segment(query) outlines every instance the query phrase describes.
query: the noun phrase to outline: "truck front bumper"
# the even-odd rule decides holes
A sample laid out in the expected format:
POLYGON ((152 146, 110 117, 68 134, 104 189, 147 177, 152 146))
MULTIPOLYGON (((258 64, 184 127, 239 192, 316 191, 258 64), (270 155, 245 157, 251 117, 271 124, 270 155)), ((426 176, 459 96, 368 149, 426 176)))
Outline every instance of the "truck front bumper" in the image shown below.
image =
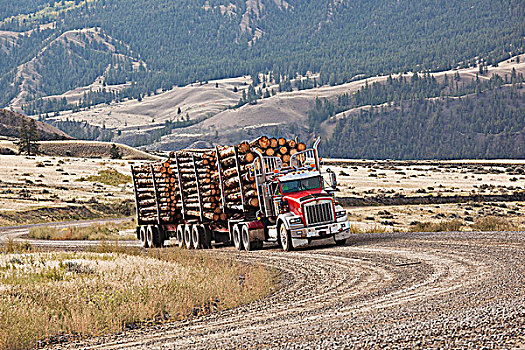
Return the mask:
POLYGON ((342 240, 346 239, 350 237, 350 224, 347 220, 342 222, 337 222, 329 224, 316 226, 312 227, 306 227, 298 229, 292 229, 290 230, 292 241, 294 247, 299 247, 303 246, 308 245, 311 240, 329 238, 327 237, 333 236, 335 240, 342 240))

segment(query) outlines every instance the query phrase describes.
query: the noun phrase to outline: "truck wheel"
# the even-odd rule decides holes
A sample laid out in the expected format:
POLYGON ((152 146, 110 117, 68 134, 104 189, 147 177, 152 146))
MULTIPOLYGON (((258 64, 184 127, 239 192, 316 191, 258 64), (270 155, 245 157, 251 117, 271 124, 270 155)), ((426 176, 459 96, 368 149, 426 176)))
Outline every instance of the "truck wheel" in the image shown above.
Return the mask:
POLYGON ((192 248, 194 249, 198 249, 202 248, 203 228, 199 225, 192 225, 192 248))
POLYGON ((262 248, 262 241, 257 240, 253 241, 250 241, 250 234, 249 229, 247 225, 242 225, 241 235, 242 239, 242 244, 245 250, 248 251, 252 251, 257 250, 262 248))
POLYGON ((152 248, 155 247, 155 244, 153 236, 154 236, 154 226, 150 225, 148 225, 146 231, 146 239, 148 247, 152 248))
POLYGON ((284 251, 289 251, 293 250, 293 246, 291 240, 290 232, 289 231, 283 223, 280 227, 280 240, 281 246, 284 251))
POLYGON ((239 225, 235 225, 233 229, 233 239, 234 245, 237 250, 241 250, 243 249, 243 245, 241 239, 241 231, 239 227, 239 225))
POLYGON ((145 226, 141 226, 140 229, 140 239, 142 243, 144 248, 148 248, 148 245, 146 237, 147 235, 146 231, 146 227, 145 226))
POLYGON ((241 238, 242 244, 245 250, 248 251, 254 250, 254 248, 250 241, 250 237, 249 230, 247 226, 248 225, 242 225, 241 232, 241 238))
POLYGON ((185 225, 181 224, 177 226, 176 233, 176 238, 177 244, 179 248, 183 248, 184 242, 184 226, 185 225))
POLYGON ((203 235, 204 233, 203 240, 203 248, 206 249, 211 249, 212 247, 212 233, 209 227, 210 226, 203 225, 203 235))
POLYGON ((192 237, 191 229, 191 225, 187 224, 186 224, 184 228, 184 244, 187 249, 192 249, 192 241, 191 237, 192 237))
POLYGON ((160 248, 163 246, 164 241, 163 236, 164 238, 164 234, 162 229, 163 228, 156 225, 154 226, 152 226, 152 231, 153 247, 160 248))

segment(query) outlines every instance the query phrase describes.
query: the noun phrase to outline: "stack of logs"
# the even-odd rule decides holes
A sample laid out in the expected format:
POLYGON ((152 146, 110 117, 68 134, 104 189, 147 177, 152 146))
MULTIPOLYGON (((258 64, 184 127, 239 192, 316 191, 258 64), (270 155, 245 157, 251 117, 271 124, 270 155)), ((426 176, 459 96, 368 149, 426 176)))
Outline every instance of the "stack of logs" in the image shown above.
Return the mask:
MULTIPOLYGON (((200 210, 201 204, 203 209, 202 216, 210 220, 217 221, 225 221, 227 218, 226 214, 222 211, 220 206, 221 198, 219 186, 216 181, 212 181, 213 175, 217 173, 216 155, 214 151, 208 150, 184 150, 170 153, 169 161, 173 173, 179 173, 182 186, 182 194, 183 200, 179 201, 176 206, 179 210, 184 210, 187 217, 200 217, 200 210), (199 190, 200 192, 200 202, 199 199, 199 190)), ((177 189, 179 184, 177 180, 177 189)))
POLYGON ((291 156, 297 152, 305 150, 306 146, 304 143, 299 143, 294 140, 287 140, 284 138, 270 138, 263 136, 249 143, 243 142, 235 146, 225 147, 219 147, 219 157, 221 164, 222 173, 226 203, 227 209, 234 209, 242 207, 242 199, 240 188, 242 187, 244 194, 245 206, 253 208, 259 208, 259 200, 253 172, 250 172, 250 166, 256 158, 255 150, 266 156, 270 156, 279 157, 283 163, 283 167, 289 166, 291 156), (235 156, 235 151, 237 151, 237 157, 239 164, 236 163, 235 156), (241 173, 238 173, 237 165, 241 173))
POLYGON ((174 223, 183 218, 182 212, 187 219, 201 217, 215 221, 225 221, 243 210, 256 210, 259 206, 259 200, 254 177, 250 167, 256 158, 255 150, 266 156, 280 157, 284 167, 290 166, 291 155, 306 149, 305 144, 283 138, 276 139, 263 136, 251 142, 243 142, 237 145, 217 148, 221 169, 220 175, 217 166, 217 156, 215 150, 183 150, 175 152, 171 152, 169 158, 161 162, 133 167, 134 178, 136 189, 138 213, 142 221, 150 223, 157 222, 157 211, 160 212, 160 221, 174 223), (221 185, 218 177, 222 177, 224 194, 224 207, 222 203, 221 185), (178 191, 181 186, 183 191, 178 191))
POLYGON ((137 204, 139 215, 142 220, 149 223, 153 223, 157 221, 157 210, 160 210, 160 220, 168 222, 175 221, 181 218, 181 214, 176 205, 178 201, 178 191, 177 178, 172 173, 168 161, 161 163, 149 164, 133 167, 136 188, 137 204), (158 196, 159 202, 158 208, 157 203, 156 196, 158 196), (155 192, 154 182, 157 186, 155 192))
POLYGON ((264 156, 273 156, 281 159, 284 167, 290 166, 290 162, 291 156, 298 152, 304 151, 307 147, 304 143, 293 140, 287 140, 284 138, 270 138, 263 136, 249 144, 250 148, 246 155, 247 161, 251 162, 255 156, 252 152, 256 150, 264 156))

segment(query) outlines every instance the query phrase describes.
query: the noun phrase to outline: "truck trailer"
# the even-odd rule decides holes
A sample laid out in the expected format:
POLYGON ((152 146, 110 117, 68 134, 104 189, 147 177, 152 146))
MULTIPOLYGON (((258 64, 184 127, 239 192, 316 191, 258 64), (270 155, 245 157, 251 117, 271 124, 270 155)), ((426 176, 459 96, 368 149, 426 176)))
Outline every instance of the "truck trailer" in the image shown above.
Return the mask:
POLYGON ((320 138, 309 148, 296 140, 277 139, 264 136, 253 141, 226 147, 218 146, 213 149, 185 150, 170 153, 170 157, 164 161, 131 167, 136 202, 137 238, 142 241, 144 247, 161 247, 169 240, 173 238, 178 246, 190 249, 206 249, 216 245, 233 245, 239 250, 249 251, 261 248, 264 242, 277 242, 285 252, 308 245, 315 240, 332 238, 335 244, 342 245, 351 234, 346 211, 339 205, 334 196, 337 184, 335 173, 329 171, 322 173, 318 147, 320 138))

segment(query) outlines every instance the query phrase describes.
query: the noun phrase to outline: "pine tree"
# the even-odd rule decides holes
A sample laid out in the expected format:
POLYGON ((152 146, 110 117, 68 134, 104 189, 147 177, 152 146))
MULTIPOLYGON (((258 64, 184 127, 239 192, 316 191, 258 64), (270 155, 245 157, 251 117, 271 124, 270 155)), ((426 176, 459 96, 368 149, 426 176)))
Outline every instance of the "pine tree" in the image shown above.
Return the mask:
POLYGON ((111 159, 121 159, 123 155, 119 148, 115 145, 117 144, 112 144, 110 150, 110 155, 111 159))
POLYGON ((39 148, 39 144, 37 143, 38 139, 38 133, 36 125, 36 120, 32 119, 28 126, 25 121, 25 119, 22 119, 19 131, 19 140, 17 144, 20 154, 25 153, 29 156, 36 154, 39 148))

